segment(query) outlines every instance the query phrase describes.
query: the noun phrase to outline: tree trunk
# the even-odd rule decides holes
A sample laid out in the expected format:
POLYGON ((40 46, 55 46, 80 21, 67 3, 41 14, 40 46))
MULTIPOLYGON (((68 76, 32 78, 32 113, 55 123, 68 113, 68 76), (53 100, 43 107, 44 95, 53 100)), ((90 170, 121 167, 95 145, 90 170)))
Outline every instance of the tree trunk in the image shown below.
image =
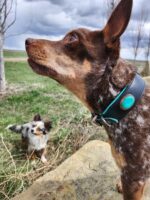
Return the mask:
POLYGON ((4 63, 3 48, 4 36, 1 32, 0 34, 0 93, 4 93, 6 88, 5 77, 5 72, 4 63))
POLYGON ((150 68, 148 59, 145 63, 145 65, 141 73, 142 76, 150 76, 150 68))

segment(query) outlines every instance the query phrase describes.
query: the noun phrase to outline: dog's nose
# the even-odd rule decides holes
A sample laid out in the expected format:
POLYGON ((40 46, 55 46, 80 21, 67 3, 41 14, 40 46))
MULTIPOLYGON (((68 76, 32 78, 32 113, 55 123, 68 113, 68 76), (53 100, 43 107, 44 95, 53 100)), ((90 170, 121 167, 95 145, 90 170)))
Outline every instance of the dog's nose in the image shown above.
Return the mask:
POLYGON ((33 43, 35 40, 31 38, 27 38, 29 39, 26 39, 25 44, 27 46, 33 43))

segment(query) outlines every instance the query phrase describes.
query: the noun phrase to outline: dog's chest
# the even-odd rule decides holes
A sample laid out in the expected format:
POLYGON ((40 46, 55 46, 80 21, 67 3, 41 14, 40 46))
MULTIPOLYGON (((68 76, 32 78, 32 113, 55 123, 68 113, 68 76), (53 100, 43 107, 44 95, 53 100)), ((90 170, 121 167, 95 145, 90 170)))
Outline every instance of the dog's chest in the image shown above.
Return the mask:
POLYGON ((30 149, 36 150, 40 150, 41 149, 46 148, 46 147, 48 140, 48 135, 47 134, 45 135, 37 135, 31 134, 29 137, 29 143, 30 149))
POLYGON ((130 112, 128 114, 124 119, 120 121, 120 123, 109 128, 106 128, 109 136, 117 152, 123 155, 123 156, 130 167, 134 168, 135 166, 144 171, 145 169, 149 169, 150 172, 150 89, 146 87, 145 93, 142 98, 134 109, 130 112))

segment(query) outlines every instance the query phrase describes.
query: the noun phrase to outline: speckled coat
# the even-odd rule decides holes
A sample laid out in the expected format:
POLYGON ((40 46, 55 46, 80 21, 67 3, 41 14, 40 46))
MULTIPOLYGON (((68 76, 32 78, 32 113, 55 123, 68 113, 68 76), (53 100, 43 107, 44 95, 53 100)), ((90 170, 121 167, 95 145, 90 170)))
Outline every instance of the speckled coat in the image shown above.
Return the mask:
MULTIPOLYGON (((113 125, 110 127, 104 126, 107 131, 112 149, 112 152, 118 165, 122 170, 122 180, 124 184, 124 190, 126 190, 127 195, 127 199, 134 199, 129 196, 130 195, 129 190, 134 191, 138 191, 138 188, 144 186, 146 182, 150 176, 150 86, 147 84, 144 93, 142 97, 137 104, 128 114, 128 115, 117 124, 113 125)), ((133 66, 119 59, 119 65, 116 65, 113 69, 113 71, 117 71, 118 78, 114 80, 113 74, 107 76, 109 80, 108 89, 107 87, 103 95, 103 91, 100 93, 101 101, 107 102, 114 96, 118 94, 119 81, 125 84, 125 80, 131 75, 136 73, 133 66), (126 73, 124 72, 122 73, 127 75, 122 78, 119 66, 126 66, 122 69, 125 69, 126 73), (108 94, 106 96, 105 92, 108 94)))

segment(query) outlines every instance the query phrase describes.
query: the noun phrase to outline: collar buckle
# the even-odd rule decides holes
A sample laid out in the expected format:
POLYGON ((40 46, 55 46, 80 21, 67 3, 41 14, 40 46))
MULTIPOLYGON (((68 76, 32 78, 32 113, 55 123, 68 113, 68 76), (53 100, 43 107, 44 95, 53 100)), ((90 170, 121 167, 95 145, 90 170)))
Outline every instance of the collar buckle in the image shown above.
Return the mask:
POLYGON ((111 124, 107 122, 103 116, 101 115, 94 114, 94 116, 92 113, 92 121, 96 124, 102 126, 104 125, 110 127, 111 125, 111 124))
POLYGON ((101 120, 102 124, 107 126, 110 127, 111 127, 111 124, 108 123, 103 116, 101 116, 101 120))

